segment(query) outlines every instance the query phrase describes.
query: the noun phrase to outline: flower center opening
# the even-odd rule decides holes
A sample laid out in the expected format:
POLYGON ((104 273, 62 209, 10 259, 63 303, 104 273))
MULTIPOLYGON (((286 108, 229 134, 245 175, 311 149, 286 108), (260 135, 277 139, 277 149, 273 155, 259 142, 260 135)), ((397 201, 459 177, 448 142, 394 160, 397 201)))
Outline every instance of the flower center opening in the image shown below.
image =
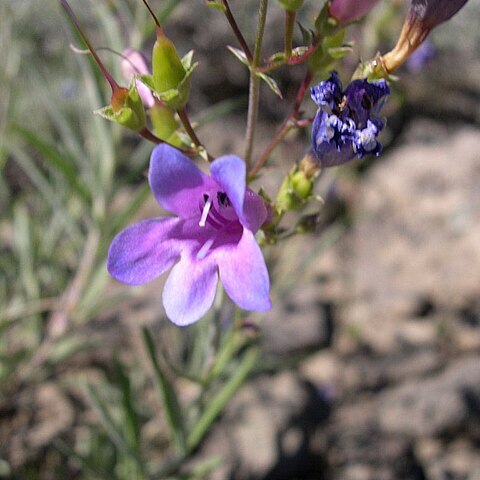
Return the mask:
POLYGON ((224 231, 233 232, 240 226, 238 218, 226 193, 218 190, 216 193, 204 194, 202 200, 199 204, 199 207, 201 214, 198 225, 201 227, 205 227, 209 225, 215 229, 224 231))
POLYGON ((198 223, 199 227, 204 228, 208 226, 214 229, 211 236, 206 240, 197 253, 197 259, 203 259, 208 253, 217 239, 224 234, 236 234, 241 232, 242 228, 231 202, 226 193, 221 191, 214 192, 216 193, 203 194, 203 198, 199 203, 199 209, 201 213, 200 218, 198 223))

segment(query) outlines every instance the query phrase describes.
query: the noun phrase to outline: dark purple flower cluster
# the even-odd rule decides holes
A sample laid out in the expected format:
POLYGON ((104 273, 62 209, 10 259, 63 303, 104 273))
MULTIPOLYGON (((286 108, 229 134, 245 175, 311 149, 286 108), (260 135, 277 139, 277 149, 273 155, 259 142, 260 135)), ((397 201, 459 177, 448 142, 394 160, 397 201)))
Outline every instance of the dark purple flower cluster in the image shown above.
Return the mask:
POLYGON ((379 155, 382 147, 377 138, 385 123, 378 117, 384 101, 390 90, 385 80, 370 82, 366 80, 353 80, 344 91, 340 80, 336 72, 332 72, 329 79, 321 82, 311 89, 311 97, 319 107, 313 123, 312 132, 313 149, 322 167, 329 167, 338 165, 348 162, 356 156, 360 159, 367 154, 379 155))

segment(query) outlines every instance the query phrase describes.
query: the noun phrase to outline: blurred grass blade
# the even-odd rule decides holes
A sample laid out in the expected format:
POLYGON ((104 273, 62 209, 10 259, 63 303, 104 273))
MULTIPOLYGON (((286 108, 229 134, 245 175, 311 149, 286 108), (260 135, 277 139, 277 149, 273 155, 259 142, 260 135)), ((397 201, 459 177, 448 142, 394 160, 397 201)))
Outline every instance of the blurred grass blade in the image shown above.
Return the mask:
POLYGON ((78 453, 61 440, 57 440, 55 443, 55 447, 66 457, 69 459, 74 459, 80 463, 85 472, 88 472, 94 478, 100 480, 114 480, 117 478, 116 475, 112 478, 112 474, 104 472, 99 471, 99 467, 91 463, 89 458, 83 456, 78 453))
POLYGON ((126 225, 137 212, 148 198, 150 194, 150 189, 148 185, 143 185, 145 186, 140 187, 133 197, 129 201, 127 207, 113 217, 109 224, 110 231, 115 235, 122 228, 126 225))
POLYGON ((213 399, 209 401, 207 406, 196 423, 193 427, 188 437, 187 442, 188 450, 191 451, 195 449, 201 441, 213 423, 223 410, 233 396, 242 385, 248 377, 254 366, 258 357, 258 347, 251 347, 245 354, 239 366, 231 377, 213 399))
POLYGON ((148 329, 145 326, 142 330, 144 342, 147 350, 148 355, 153 367, 157 386, 159 391, 161 400, 164 408, 166 419, 169 426, 173 444, 179 453, 184 453, 186 450, 186 439, 184 422, 181 409, 180 402, 173 386, 169 381, 158 361, 154 342, 148 329))
POLYGON ((130 447, 138 454, 139 450, 140 436, 139 420, 134 405, 131 386, 129 378, 121 362, 117 356, 114 356, 114 362, 117 378, 121 389, 122 395, 123 410, 125 415, 125 424, 130 447))
POLYGON ((86 386, 88 396, 93 406, 100 418, 110 439, 117 447, 121 451, 137 464, 139 468, 143 471, 143 465, 136 452, 132 450, 125 438, 121 429, 117 426, 110 413, 108 408, 95 389, 88 383, 86 386))
POLYGON ((15 125, 12 130, 17 133, 41 153, 44 159, 49 162, 64 175, 69 184, 80 196, 87 204, 90 200, 91 194, 86 187, 78 181, 79 174, 73 164, 61 154, 53 147, 32 132, 18 125, 15 125))

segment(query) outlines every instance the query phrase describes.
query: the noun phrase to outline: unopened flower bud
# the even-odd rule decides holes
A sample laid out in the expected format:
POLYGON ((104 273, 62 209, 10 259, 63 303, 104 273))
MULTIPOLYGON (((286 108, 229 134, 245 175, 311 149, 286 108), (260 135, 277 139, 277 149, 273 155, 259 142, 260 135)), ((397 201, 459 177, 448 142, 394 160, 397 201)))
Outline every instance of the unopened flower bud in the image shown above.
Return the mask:
POLYGON ((277 210, 285 212, 296 209, 308 201, 312 194, 314 182, 314 177, 307 176, 298 166, 294 166, 293 168, 285 178, 280 188, 280 190, 277 196, 277 210))
POLYGON ((422 43, 433 28, 448 20, 460 10, 468 0, 411 0, 410 7, 399 38, 394 49, 382 57, 382 68, 389 74, 403 64, 409 57, 422 43))
POLYGON ((174 112, 168 107, 158 101, 149 111, 151 121, 154 128, 154 132, 157 137, 176 147, 180 147, 182 143, 176 132, 179 126, 175 118, 174 112))
POLYGON ((102 117, 115 122, 134 131, 139 132, 145 128, 146 120, 144 106, 134 82, 133 81, 129 89, 122 87, 114 88, 110 105, 94 112, 102 117))
POLYGON ((152 67, 153 81, 156 92, 160 94, 164 93, 170 90, 178 90, 178 95, 173 98, 168 103, 172 108, 177 109, 183 108, 188 100, 190 85, 189 79, 185 79, 187 73, 177 52, 173 43, 165 35, 157 35, 157 39, 153 47, 152 60, 152 67))
POLYGON ((379 0, 332 0, 329 10, 329 14, 340 24, 347 24, 359 19, 365 15, 377 4, 379 0))
POLYGON ((278 0, 282 8, 283 8, 288 11, 295 11, 299 10, 302 6, 304 0, 278 0))

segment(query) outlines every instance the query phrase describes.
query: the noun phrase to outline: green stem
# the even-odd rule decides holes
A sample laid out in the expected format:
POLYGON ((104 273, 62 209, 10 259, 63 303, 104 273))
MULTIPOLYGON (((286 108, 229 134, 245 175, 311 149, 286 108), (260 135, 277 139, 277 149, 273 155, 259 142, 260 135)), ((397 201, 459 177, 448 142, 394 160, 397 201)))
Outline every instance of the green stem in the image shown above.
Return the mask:
POLYGON ((292 54, 292 50, 293 34, 295 25, 296 13, 295 11, 290 11, 286 10, 285 13, 285 57, 286 61, 290 60, 292 54))
POLYGON ((260 83, 260 79, 256 74, 256 70, 260 64, 260 59, 268 4, 268 0, 260 0, 259 14, 253 59, 250 69, 249 100, 247 120, 245 153, 245 161, 248 167, 251 161, 257 120, 259 100, 260 83))

